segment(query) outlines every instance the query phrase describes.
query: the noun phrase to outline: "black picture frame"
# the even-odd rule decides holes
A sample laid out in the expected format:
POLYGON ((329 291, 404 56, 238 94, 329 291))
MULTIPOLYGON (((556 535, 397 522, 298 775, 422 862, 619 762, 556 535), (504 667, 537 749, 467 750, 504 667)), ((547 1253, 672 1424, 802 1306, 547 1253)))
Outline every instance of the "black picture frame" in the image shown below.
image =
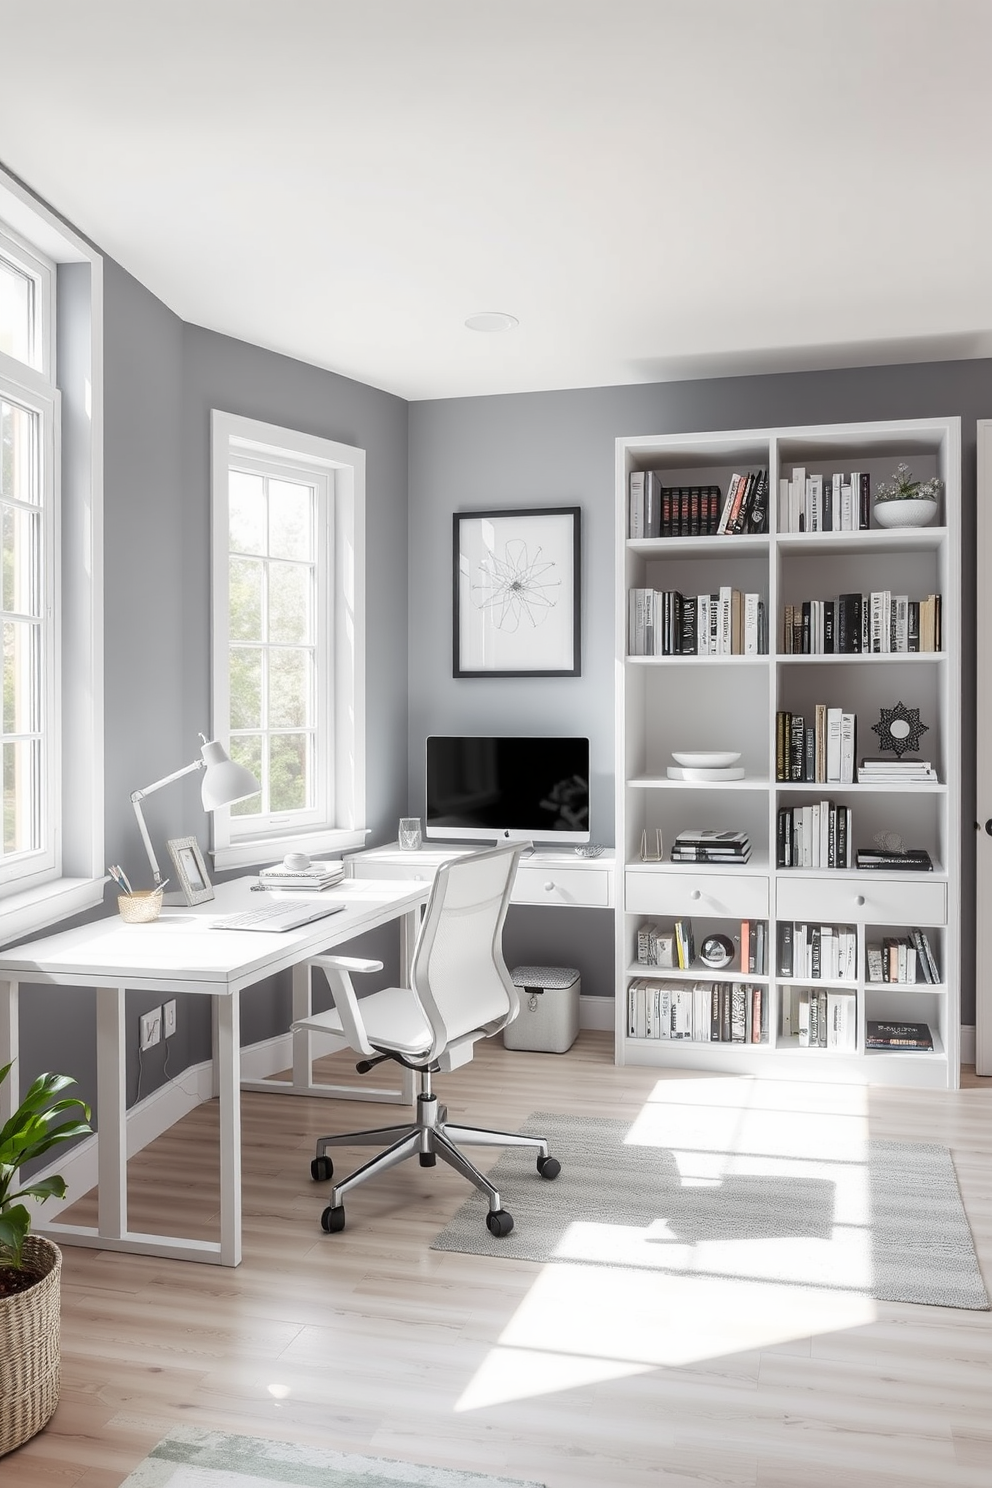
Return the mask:
POLYGON ((545 508, 508 508, 453 513, 453 678, 518 677, 577 677, 581 675, 581 510, 577 505, 545 508))

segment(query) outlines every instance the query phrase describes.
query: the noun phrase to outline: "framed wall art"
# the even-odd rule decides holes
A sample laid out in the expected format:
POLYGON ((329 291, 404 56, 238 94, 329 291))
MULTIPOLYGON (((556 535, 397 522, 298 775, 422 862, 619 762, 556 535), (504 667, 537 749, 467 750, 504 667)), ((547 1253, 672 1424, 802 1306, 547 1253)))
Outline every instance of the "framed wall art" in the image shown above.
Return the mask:
POLYGON ((580 509, 576 506, 541 509, 509 509, 455 513, 453 520, 453 676, 461 677, 579 676, 580 672, 580 509))

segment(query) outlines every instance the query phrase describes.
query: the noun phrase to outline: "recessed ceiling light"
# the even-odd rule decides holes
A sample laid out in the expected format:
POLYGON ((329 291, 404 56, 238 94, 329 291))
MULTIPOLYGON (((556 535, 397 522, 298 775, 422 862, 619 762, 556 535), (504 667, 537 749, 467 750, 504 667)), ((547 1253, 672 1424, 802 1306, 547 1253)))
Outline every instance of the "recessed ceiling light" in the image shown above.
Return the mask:
POLYGON ((506 331, 516 328, 519 323, 517 318, 509 314, 501 312, 482 312, 468 317, 464 323, 467 328, 480 332, 499 332, 506 331))

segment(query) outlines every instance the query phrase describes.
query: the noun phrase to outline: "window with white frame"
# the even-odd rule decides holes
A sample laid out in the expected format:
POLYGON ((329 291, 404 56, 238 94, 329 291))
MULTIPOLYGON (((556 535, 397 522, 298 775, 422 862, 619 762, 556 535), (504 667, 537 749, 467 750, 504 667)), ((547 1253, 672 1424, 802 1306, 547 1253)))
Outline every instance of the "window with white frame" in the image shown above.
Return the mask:
POLYGON ((0 747, 2 758, 2 829, 0 833, 0 886, 16 883, 23 889, 60 869, 57 798, 57 775, 60 757, 57 626, 59 613, 57 589, 58 473, 56 467, 58 401, 50 353, 54 324, 54 270, 51 264, 0 231, 0 612, 3 690, 0 747))
POLYGON ((292 848, 317 853, 364 845, 364 451, 215 410, 213 417, 213 733, 260 781, 261 793, 214 815, 214 860, 221 869, 264 861, 292 848))
POLYGON ((13 179, 0 170, 0 666, 2 673, 0 728, 0 943, 37 931, 103 900, 102 460, 102 259, 95 251, 13 179), (60 320, 56 355, 56 311, 60 320))

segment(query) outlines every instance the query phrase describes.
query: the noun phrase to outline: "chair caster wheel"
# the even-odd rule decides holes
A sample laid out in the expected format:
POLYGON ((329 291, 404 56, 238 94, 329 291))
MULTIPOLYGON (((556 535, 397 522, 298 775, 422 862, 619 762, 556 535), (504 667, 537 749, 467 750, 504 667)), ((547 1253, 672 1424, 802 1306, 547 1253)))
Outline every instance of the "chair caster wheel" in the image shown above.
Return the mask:
POLYGON ((434 1167, 436 1164, 436 1154, 433 1152, 419 1153, 419 1158, 420 1166, 425 1168, 434 1167))
POLYGON ((550 1181, 556 1179, 561 1170, 560 1162, 552 1156, 548 1155, 547 1157, 537 1157, 537 1171, 543 1178, 550 1181))
POLYGON ((321 1182, 330 1180, 333 1175, 333 1163, 329 1157, 322 1155, 313 1159, 311 1163, 311 1176, 314 1181, 321 1182))
POLYGON ((512 1231, 514 1222, 512 1216, 506 1210, 490 1211, 486 1217, 487 1228, 492 1235, 498 1238, 504 1237, 512 1231))
POLYGON ((324 1232, 332 1234, 342 1232, 345 1227, 345 1212, 343 1206, 326 1207, 321 1216, 321 1225, 324 1232))

